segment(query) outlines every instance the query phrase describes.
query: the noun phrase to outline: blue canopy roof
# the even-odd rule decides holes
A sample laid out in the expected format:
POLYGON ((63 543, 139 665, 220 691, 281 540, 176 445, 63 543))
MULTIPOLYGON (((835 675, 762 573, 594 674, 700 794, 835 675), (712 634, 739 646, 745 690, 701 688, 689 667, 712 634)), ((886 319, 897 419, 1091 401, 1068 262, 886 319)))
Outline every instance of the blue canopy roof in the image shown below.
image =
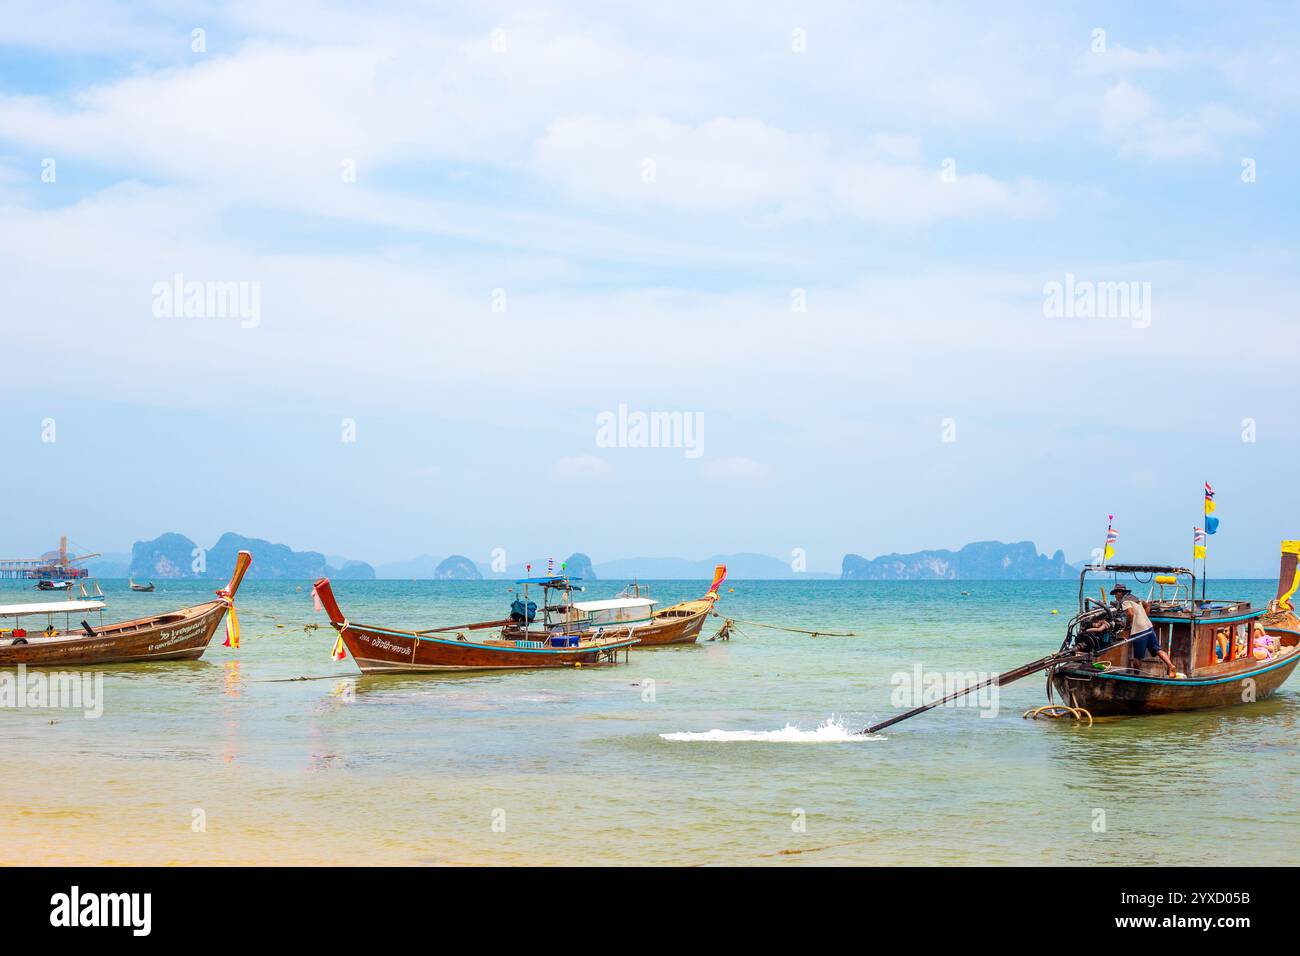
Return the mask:
POLYGON ((517 584, 547 584, 573 582, 582 580, 581 578, 558 575, 550 575, 552 576, 521 579, 514 582, 517 584))

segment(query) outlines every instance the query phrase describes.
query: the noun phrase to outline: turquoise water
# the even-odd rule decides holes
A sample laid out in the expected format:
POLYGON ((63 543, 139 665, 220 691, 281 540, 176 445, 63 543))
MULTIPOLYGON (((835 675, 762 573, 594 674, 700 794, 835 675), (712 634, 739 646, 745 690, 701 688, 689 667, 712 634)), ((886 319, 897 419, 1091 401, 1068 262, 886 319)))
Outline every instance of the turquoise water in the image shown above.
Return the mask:
MULTIPOLYGON (((847 732, 892 715, 891 676, 920 666, 928 671, 997 672, 1055 651, 1076 601, 1076 582, 727 582, 719 608, 725 616, 799 627, 854 631, 857 637, 812 637, 744 626, 730 642, 632 653, 628 666, 480 675, 359 676, 352 661, 330 661, 333 633, 312 607, 308 583, 248 580, 238 596, 244 646, 234 652, 215 641, 203 661, 104 669, 104 714, 95 721, 69 710, 0 710, 0 797, 7 808, 0 863, 675 863, 679 864, 1058 863, 1280 864, 1293 862, 1300 835, 1296 731, 1300 716, 1300 686, 1292 682, 1271 700, 1231 709, 1098 722, 1094 727, 1021 719, 1022 711, 1046 702, 1042 675, 1003 688, 995 717, 971 707, 941 708, 866 739, 847 732)), ((402 627, 450 625, 503 616, 511 597, 504 582, 340 582, 334 589, 350 620, 402 627)), ((162 581, 154 594, 131 594, 122 582, 106 581, 111 621, 205 601, 213 585, 162 581)), ((1271 581, 1211 582, 1211 597, 1246 597, 1262 606, 1274 593, 1271 581)), ((704 582, 654 582, 653 596, 666 603, 702 594, 704 582)), ((12 582, 0 582, 0 603, 42 598, 12 582)), ((585 597, 612 597, 623 582, 595 582, 585 597)))

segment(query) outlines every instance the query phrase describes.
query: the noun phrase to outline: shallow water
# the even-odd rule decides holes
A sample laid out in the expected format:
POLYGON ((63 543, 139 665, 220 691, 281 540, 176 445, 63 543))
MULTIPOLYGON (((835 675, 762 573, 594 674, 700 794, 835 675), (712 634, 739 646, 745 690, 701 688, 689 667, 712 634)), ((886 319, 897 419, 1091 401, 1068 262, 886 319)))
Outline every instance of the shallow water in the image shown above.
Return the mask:
MULTIPOLYGON (((942 708, 868 738, 851 732, 894 713, 890 677, 915 669, 992 673, 1055 651, 1076 598, 1075 582, 728 582, 719 610, 735 618, 856 632, 856 637, 811 637, 744 626, 731 642, 632 653, 628 666, 480 675, 358 676, 354 663, 329 660, 333 633, 313 610, 307 583, 248 580, 238 596, 244 646, 235 652, 215 642, 200 662, 104 668, 104 713, 94 720, 70 710, 0 709, 1 863, 336 863, 351 864, 619 863, 631 864, 1088 863, 1280 864, 1293 862, 1300 835, 1296 732, 1300 717, 1300 686, 1293 681, 1270 700, 1231 709, 1098 722, 1092 728, 1020 717, 1046 699, 1041 675, 1002 689, 996 708, 942 708)), ((335 591, 351 620, 422 628, 500 617, 511 599, 504 582, 342 582, 335 591)), ((205 601, 212 584, 162 581, 154 594, 131 594, 124 582, 108 581, 109 621, 205 601)), ((1211 582, 1211 595, 1268 601, 1271 582, 1211 582)), ((705 584, 656 581, 653 595, 664 603, 701 594, 705 584)), ((42 598, 14 582, 0 582, 0 603, 42 598)), ((586 597, 612 597, 622 583, 595 582, 586 597)))

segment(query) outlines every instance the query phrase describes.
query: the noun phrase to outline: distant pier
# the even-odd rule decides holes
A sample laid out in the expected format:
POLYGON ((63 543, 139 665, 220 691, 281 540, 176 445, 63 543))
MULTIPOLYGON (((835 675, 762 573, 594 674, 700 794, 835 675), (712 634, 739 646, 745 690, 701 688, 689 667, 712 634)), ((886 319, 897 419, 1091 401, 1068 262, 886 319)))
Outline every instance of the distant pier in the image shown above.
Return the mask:
POLYGON ((88 573, 85 568, 55 564, 43 559, 0 559, 0 579, 19 579, 34 580, 38 579, 59 580, 73 580, 86 577, 88 573))

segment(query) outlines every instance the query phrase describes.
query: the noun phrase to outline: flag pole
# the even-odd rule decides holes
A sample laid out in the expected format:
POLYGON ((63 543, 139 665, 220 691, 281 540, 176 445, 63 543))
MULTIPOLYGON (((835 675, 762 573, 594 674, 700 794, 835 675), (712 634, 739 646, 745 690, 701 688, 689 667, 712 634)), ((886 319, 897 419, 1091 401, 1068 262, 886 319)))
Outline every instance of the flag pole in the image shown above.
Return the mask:
POLYGON ((1205 536, 1205 547, 1202 559, 1202 604, 1206 598, 1206 579, 1208 575, 1208 539, 1210 534, 1209 527, 1209 491, 1210 485, 1206 481, 1205 486, 1206 492, 1203 502, 1203 529, 1205 536))

